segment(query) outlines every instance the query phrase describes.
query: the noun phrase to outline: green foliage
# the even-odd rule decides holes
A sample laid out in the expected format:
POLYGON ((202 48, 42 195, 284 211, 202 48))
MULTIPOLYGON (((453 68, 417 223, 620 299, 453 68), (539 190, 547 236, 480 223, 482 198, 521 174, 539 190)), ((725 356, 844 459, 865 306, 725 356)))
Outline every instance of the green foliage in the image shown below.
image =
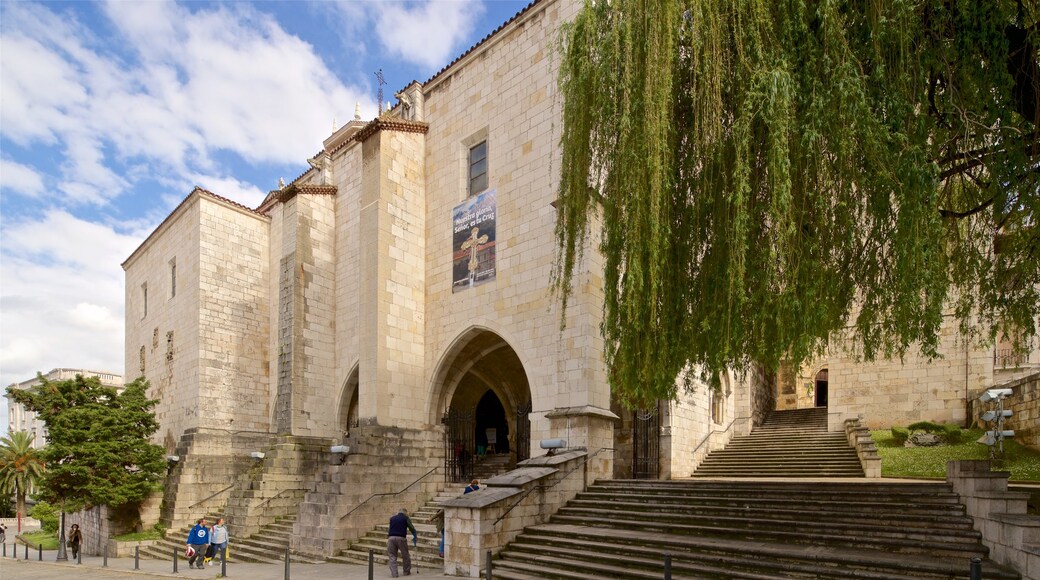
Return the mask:
POLYGON ((33 446, 34 436, 26 431, 11 432, 8 436, 0 438, 0 494, 13 494, 16 498, 16 512, 24 513, 26 496, 29 491, 35 488, 42 479, 45 469, 44 461, 38 452, 33 446))
POLYGON ((158 428, 152 409, 157 402, 146 397, 147 382, 142 378, 126 385, 121 393, 110 387, 103 386, 96 378, 78 376, 74 379, 52 383, 40 375, 40 385, 28 390, 7 389, 11 397, 37 413, 47 426, 50 444, 41 452, 47 466, 38 497, 69 511, 97 505, 120 506, 138 503, 158 488, 166 469, 162 447, 149 443, 149 438, 158 428))
POLYGON ((59 510, 49 503, 41 501, 35 504, 29 515, 31 517, 40 521, 43 530, 53 534, 58 530, 60 519, 60 514, 59 510))
POLYGON ((9 496, 5 494, 0 494, 0 518, 11 518, 16 517, 16 513, 14 505, 11 501, 9 496))
POLYGON ((951 304, 963 330, 985 341, 1005 333, 1021 344, 1036 335, 1040 304, 1036 216, 1040 209, 1039 5, 1008 0, 885 0, 700 2, 691 0, 589 2, 561 34, 562 154, 557 222, 558 254, 552 284, 566 308, 573 278, 589 238, 596 237, 603 257, 605 349, 612 389, 624 404, 641 407, 676 394, 675 378, 685 369, 701 368, 710 379, 726 368, 759 363, 775 370, 783 359, 797 364, 833 343, 867 359, 902 355, 916 342, 925 355, 936 356, 943 310, 951 304))
POLYGON ((943 424, 944 439, 949 444, 958 444, 962 442, 963 438, 963 431, 957 424, 943 424))
POLYGON ((150 530, 150 531, 130 533, 112 537, 113 540, 120 541, 136 541, 159 540, 163 539, 163 534, 156 530, 150 530))
MULTIPOLYGON (((946 478, 946 463, 951 460, 972 459, 990 459, 989 447, 975 442, 984 432, 980 429, 970 429, 963 432, 960 443, 940 446, 907 448, 893 438, 892 433, 888 430, 871 431, 871 435, 877 446, 882 462, 882 477, 911 477, 946 478)), ((1012 481, 1040 481, 1040 452, 1024 446, 1014 441, 1005 441, 1005 458, 1001 461, 993 463, 994 469, 1010 471, 1012 481)))
POLYGON ((25 533, 20 536, 34 549, 40 546, 45 550, 56 550, 58 547, 58 540, 55 529, 51 530, 43 530, 25 533))
POLYGON ((944 432, 944 425, 930 421, 921 421, 913 423, 908 426, 909 431, 912 432, 923 431, 927 433, 940 433, 944 432))
POLYGON ((908 439, 910 435, 910 430, 898 427, 892 427, 890 431, 891 431, 891 436, 893 440, 901 445, 905 443, 908 439))

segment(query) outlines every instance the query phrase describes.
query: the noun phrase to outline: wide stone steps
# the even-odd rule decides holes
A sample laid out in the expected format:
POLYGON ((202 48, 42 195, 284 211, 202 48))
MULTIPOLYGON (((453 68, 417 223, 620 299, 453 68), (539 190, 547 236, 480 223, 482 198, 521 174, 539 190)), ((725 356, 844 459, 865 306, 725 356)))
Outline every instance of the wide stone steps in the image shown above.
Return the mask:
MULTIPOLYGON (((988 554, 957 496, 947 484, 891 484, 861 480, 857 482, 809 481, 668 481, 612 480, 598 482, 566 505, 546 524, 529 527, 503 550, 494 564, 494 577, 508 580, 616 578, 623 579, 662 578, 665 554, 670 554, 673 577, 771 579, 782 578, 947 579, 967 577, 971 558, 988 554)), ((985 579, 1017 579, 1019 575, 983 559, 985 579)))
POLYGON ((811 409, 773 412, 761 426, 755 428, 750 435, 733 438, 724 449, 711 452, 696 469, 693 476, 718 478, 777 477, 863 477, 862 465, 854 448, 849 445, 844 434, 827 432, 827 413, 825 408, 811 409))
MULTIPOLYGON (((410 514, 413 525, 416 529, 418 539, 417 546, 413 546, 409 537, 410 556, 414 567, 443 569, 443 558, 439 553, 441 537, 437 530, 436 520, 441 512, 440 502, 457 497, 461 492, 461 486, 458 491, 439 495, 410 514)), ((379 525, 374 529, 350 544, 349 548, 329 560, 330 562, 347 563, 367 563, 370 549, 373 553, 373 560, 376 564, 385 565, 388 561, 386 550, 389 523, 379 525)))
MULTIPOLYGON (((236 538, 232 528, 229 544, 229 562, 267 563, 271 564, 284 562, 285 550, 290 544, 295 517, 277 521, 265 527, 258 533, 247 538, 236 538)), ((172 553, 174 549, 178 550, 179 567, 187 567, 187 560, 183 557, 184 543, 190 528, 185 528, 179 532, 169 533, 164 541, 140 550, 141 556, 161 560, 172 560, 172 553)), ((321 560, 292 553, 291 558, 292 562, 309 563, 317 563, 321 560)), ((207 516, 207 521, 211 523, 215 521, 217 516, 207 516)))

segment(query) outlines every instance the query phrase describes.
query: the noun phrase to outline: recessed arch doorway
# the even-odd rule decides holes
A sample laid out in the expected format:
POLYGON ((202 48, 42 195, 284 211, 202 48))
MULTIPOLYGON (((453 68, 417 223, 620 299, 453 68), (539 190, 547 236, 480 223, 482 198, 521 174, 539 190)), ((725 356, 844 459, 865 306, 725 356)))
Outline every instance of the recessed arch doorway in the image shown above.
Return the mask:
POLYGON ((472 477, 483 464, 510 467, 530 456, 530 426, 531 394, 526 372, 515 350, 498 333, 482 328, 471 328, 459 337, 443 358, 435 378, 439 408, 443 410, 440 419, 445 428, 445 470, 450 481, 464 481, 472 477))

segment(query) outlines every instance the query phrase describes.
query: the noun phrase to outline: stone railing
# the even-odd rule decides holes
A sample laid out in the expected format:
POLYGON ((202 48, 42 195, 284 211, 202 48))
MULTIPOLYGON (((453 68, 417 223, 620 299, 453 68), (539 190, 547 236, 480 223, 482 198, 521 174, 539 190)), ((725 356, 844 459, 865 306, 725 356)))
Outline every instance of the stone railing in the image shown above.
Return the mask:
POLYGON ((586 488, 588 475, 586 467, 595 454, 579 449, 522 461, 517 468, 505 474, 488 479, 483 489, 445 502, 445 574, 478 578, 487 551, 497 552, 508 542, 514 539, 525 527, 546 522, 552 514, 586 488))
POLYGON ((875 444, 870 435, 869 429, 861 425, 859 418, 845 419, 845 431, 849 444, 855 448, 865 475, 869 478, 881 478, 881 460, 875 444))
POLYGON ((982 543, 990 549, 989 557, 997 563, 1015 568, 1025 578, 1040 578, 1040 516, 1027 515, 1028 492, 1008 491, 1009 472, 991 471, 991 462, 987 460, 950 461, 947 465, 947 479, 966 506, 967 514, 973 519, 976 530, 982 534, 982 543))

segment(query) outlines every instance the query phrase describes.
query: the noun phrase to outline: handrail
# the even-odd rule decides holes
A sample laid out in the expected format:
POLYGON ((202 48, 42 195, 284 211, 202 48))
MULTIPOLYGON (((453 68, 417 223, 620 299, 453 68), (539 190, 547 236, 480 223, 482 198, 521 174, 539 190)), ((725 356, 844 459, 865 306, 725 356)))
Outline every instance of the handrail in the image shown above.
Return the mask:
POLYGON ((552 484, 548 485, 537 485, 533 486, 521 494, 520 498, 510 506, 503 513, 491 526, 495 526, 504 519, 509 512, 523 501, 531 493, 537 489, 544 490, 550 489, 566 479, 568 476, 579 468, 585 466, 594 457, 603 451, 615 451, 615 448, 600 448, 591 454, 586 456, 584 460, 566 472, 552 484))
POLYGON ((234 487, 234 483, 228 486, 193 504, 188 507, 189 510, 202 504, 216 496, 224 492, 229 490, 234 487))
POLYGON ((255 509, 258 509, 264 506, 272 500, 277 498, 284 493, 292 491, 309 491, 310 488, 291 488, 287 489, 283 489, 276 494, 264 500, 264 501, 257 505, 255 509))
POLYGON ((695 455, 700 448, 711 439, 711 436, 717 433, 724 433, 730 430, 737 419, 739 418, 743 419, 748 417, 734 417, 734 418, 730 420, 728 425, 722 430, 714 429, 708 433, 694 449, 690 454, 695 455))
POLYGON ((377 497, 398 495, 406 491, 410 488, 441 468, 441 466, 437 466, 432 469, 409 484, 399 491, 395 492, 386 492, 374 494, 370 496, 356 506, 341 517, 340 520, 341 521, 363 506, 369 501, 377 497))

